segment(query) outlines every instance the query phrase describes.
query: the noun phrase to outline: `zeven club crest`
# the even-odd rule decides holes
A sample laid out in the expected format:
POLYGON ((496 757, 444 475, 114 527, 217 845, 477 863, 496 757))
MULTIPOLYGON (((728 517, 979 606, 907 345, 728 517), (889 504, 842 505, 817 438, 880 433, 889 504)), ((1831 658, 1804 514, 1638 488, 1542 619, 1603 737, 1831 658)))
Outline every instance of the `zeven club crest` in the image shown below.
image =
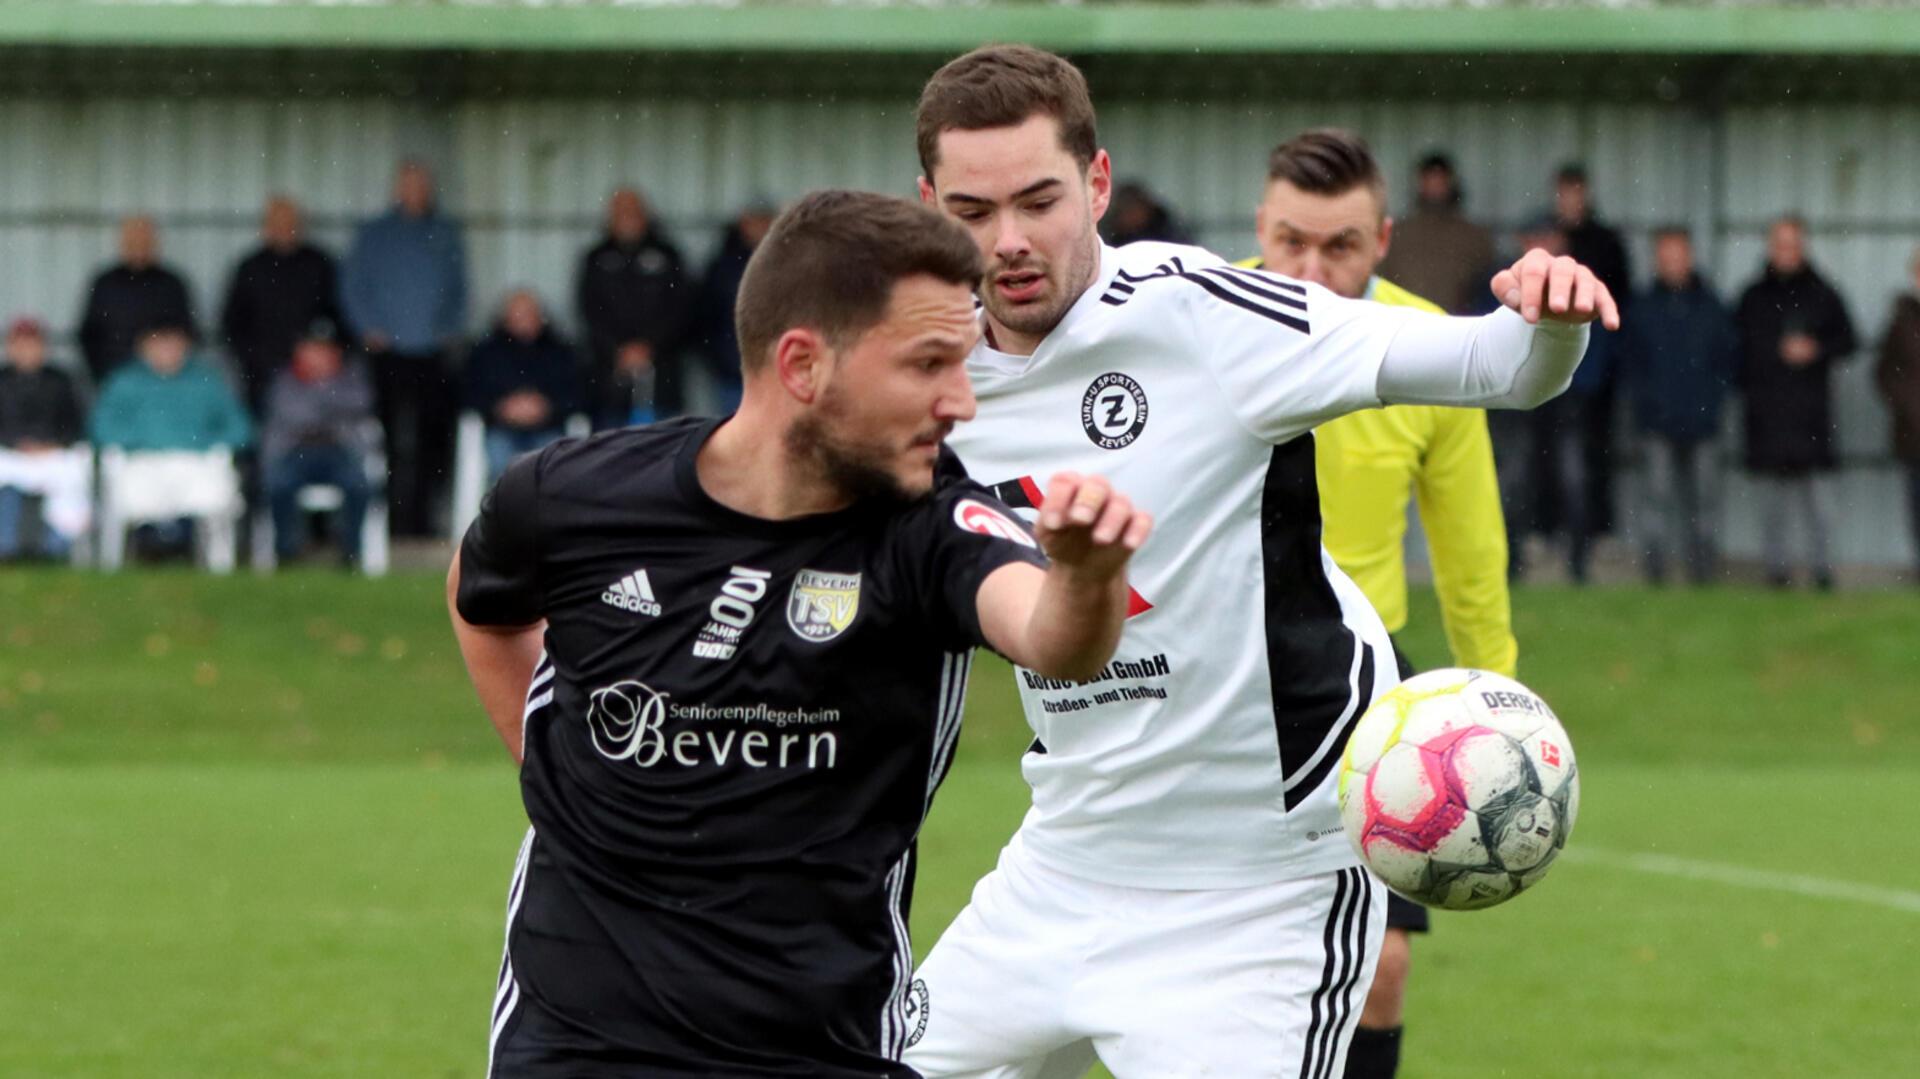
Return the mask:
POLYGON ((787 607, 787 618, 790 628, 803 639, 817 643, 830 640, 840 635, 853 623, 858 611, 861 577, 859 573, 845 574, 803 569, 795 577, 787 607))

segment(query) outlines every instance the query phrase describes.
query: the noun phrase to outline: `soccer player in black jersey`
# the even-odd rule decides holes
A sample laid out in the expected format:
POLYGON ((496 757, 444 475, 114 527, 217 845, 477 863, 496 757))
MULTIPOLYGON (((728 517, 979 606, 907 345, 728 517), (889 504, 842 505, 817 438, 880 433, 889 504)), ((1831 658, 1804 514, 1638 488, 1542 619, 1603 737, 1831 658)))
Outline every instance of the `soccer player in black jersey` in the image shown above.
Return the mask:
POLYGON ((978 334, 972 295, 982 264, 970 238, 930 210, 885 196, 823 191, 783 214, 749 264, 736 309, 746 388, 740 410, 727 421, 681 420, 556 444, 508 469, 455 557, 448 585, 456 634, 483 705, 517 760, 530 829, 511 879, 507 939, 490 1028, 490 1076, 913 1076, 898 1058, 912 1032, 906 923, 914 838, 955 748, 971 649, 986 644, 1026 667, 1059 678, 1090 678, 1111 658, 1129 600, 1124 568, 1151 524, 1097 477, 1055 476, 1034 533, 960 470, 942 440, 975 409, 964 361, 978 334))

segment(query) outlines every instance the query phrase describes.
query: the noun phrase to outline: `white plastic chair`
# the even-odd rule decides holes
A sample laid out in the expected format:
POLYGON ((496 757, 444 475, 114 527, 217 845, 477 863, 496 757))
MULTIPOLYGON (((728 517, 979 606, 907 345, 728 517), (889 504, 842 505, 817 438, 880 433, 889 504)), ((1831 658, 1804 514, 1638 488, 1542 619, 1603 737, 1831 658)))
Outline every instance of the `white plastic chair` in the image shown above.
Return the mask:
MULTIPOLYGON (((459 416, 454 457, 449 535, 456 544, 460 542, 467 528, 478 514, 488 483, 485 443, 485 422, 479 412, 465 409, 459 416)), ((570 437, 586 437, 592 430, 590 418, 585 413, 574 413, 567 417, 564 427, 565 434, 570 437)))
POLYGON ((116 445, 99 448, 99 565, 103 570, 116 571, 124 564, 127 531, 136 525, 188 518, 196 523, 196 551, 201 564, 212 573, 229 574, 235 566, 237 525, 244 509, 231 450, 224 446, 205 451, 128 451, 116 445), (189 481, 185 490, 175 480, 189 481))
MULTIPOLYGON (((386 491, 387 469, 384 432, 379 420, 370 418, 360 425, 357 435, 364 471, 371 487, 362 529, 360 570, 367 577, 383 577, 389 572, 391 552, 390 515, 386 491)), ((251 519, 252 546, 251 563, 257 571, 266 572, 278 568, 271 508, 263 502, 251 519)), ((298 505, 306 513, 337 513, 345 504, 341 489, 331 485, 315 484, 302 487, 298 493, 298 505)))

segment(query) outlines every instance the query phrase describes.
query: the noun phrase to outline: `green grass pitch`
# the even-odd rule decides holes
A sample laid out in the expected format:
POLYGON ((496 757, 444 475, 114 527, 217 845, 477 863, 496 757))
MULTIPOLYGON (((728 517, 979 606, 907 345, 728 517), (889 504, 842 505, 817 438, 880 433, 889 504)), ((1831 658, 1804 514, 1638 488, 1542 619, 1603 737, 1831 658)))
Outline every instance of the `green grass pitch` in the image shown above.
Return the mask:
MULTIPOLYGON (((479 1076, 509 869, 523 824, 510 769, 464 683, 431 576, 368 582, 315 573, 219 580, 162 571, 107 577, 4 568, 0 589, 0 1077, 479 1076)), ((1529 590, 1516 596, 1524 679, 1554 702, 1574 736, 1584 774, 1583 813, 1567 857, 1538 889, 1492 912, 1439 916, 1434 935, 1418 942, 1408 1015, 1406 1079, 1920 1075, 1920 810, 1920 596, 1529 590)), ((1016 760, 1027 738, 1004 667, 977 667, 963 748, 926 831, 914 929, 923 950, 959 908, 1025 807, 1016 760)), ((1427 598, 1407 642, 1431 666, 1445 656, 1427 598)))

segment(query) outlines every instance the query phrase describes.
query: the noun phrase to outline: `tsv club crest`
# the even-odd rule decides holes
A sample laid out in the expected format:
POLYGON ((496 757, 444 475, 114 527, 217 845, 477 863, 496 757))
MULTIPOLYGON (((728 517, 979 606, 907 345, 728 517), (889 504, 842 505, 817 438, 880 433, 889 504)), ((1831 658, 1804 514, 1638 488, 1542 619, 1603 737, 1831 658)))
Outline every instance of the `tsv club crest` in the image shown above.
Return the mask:
POLYGON ((790 628, 803 639, 818 643, 830 640, 842 634, 854 622, 859 606, 861 577, 859 573, 844 574, 802 569, 795 577, 787 608, 787 618, 790 628))

